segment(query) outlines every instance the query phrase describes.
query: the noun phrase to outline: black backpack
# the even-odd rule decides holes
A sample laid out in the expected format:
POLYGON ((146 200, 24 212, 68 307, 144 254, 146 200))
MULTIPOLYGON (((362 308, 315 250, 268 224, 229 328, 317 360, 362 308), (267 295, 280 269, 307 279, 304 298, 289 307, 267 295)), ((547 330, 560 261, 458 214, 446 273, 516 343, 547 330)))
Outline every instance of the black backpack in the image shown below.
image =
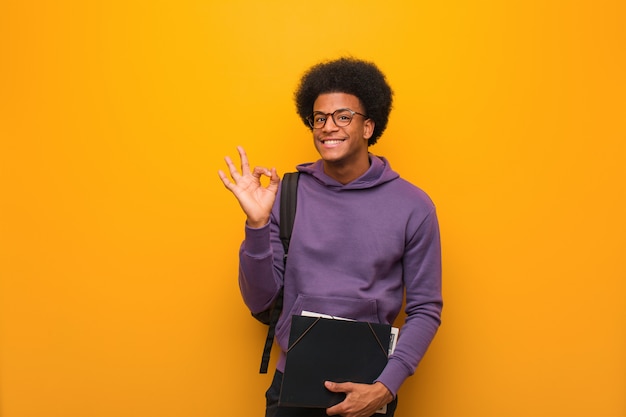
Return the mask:
MULTIPOLYGON (((286 270, 287 255, 295 216, 297 197, 297 188, 299 176, 299 172, 287 173, 283 176, 281 187, 280 214, 280 230, 279 235, 283 245, 284 251, 283 262, 286 270)), ((275 300, 269 308, 261 312, 252 314, 256 319, 265 324, 269 325, 265 343, 259 372, 263 374, 267 373, 271 349, 275 333, 275 328, 282 309, 283 301, 283 291, 282 287, 275 300)))

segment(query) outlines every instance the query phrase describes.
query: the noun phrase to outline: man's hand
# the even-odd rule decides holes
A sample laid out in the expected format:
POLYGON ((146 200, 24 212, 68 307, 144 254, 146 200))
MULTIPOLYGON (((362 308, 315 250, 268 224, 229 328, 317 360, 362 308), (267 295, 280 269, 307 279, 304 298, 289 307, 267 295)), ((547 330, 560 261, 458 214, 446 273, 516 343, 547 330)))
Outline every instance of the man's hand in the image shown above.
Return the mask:
POLYGON ((225 157, 232 181, 228 177, 222 170, 218 170, 218 174, 224 184, 224 186, 234 194, 247 217, 247 222, 250 227, 256 228, 261 227, 269 222, 272 207, 276 197, 280 180, 275 168, 269 169, 261 167, 256 167, 251 171, 245 151, 242 147, 237 147, 241 161, 241 172, 240 174, 229 156, 225 157), (262 187, 261 180, 262 175, 271 178, 267 187, 262 187))
POLYGON ((346 393, 346 398, 340 403, 325 410, 329 416, 338 415, 345 417, 369 417, 375 414, 376 411, 393 400, 393 397, 389 390, 380 381, 373 384, 363 384, 347 382, 345 383, 338 383, 326 381, 325 386, 329 391, 346 393))

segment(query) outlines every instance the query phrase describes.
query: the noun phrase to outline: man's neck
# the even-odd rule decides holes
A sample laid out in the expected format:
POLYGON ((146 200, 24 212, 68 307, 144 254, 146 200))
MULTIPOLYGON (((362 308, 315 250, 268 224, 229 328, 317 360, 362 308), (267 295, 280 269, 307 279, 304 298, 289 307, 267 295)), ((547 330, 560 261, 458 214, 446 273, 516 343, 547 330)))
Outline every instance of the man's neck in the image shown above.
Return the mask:
POLYGON ((325 174, 344 185, 350 183, 364 174, 370 168, 370 161, 369 156, 360 163, 347 165, 341 164, 333 164, 332 162, 324 161, 324 170, 325 174))

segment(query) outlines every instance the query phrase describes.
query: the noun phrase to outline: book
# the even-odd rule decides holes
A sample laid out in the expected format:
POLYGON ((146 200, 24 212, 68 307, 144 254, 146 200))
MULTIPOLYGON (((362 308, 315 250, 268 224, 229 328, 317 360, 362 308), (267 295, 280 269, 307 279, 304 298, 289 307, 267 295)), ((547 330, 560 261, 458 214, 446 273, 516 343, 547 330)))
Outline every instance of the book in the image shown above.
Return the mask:
POLYGON ((397 329, 393 334, 391 325, 355 321, 320 315, 315 316, 316 313, 304 312, 304 314, 292 316, 291 329, 281 392, 279 402, 280 406, 323 408, 328 408, 344 400, 346 394, 329 392, 324 386, 325 381, 341 382, 372 383, 380 374, 386 365, 390 353, 395 345, 394 334, 397 340, 397 329))

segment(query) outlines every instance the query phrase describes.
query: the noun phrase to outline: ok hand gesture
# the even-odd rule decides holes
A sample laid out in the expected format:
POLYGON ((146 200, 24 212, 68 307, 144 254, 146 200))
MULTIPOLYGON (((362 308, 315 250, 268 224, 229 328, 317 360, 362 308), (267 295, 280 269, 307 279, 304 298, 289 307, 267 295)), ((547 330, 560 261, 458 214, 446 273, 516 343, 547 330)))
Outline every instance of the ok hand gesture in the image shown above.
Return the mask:
POLYGON ((269 169, 262 167, 255 167, 251 172, 246 153, 241 146, 237 147, 240 156, 241 164, 241 172, 240 174, 230 157, 224 157, 232 180, 221 170, 217 171, 219 176, 227 189, 231 191, 237 199, 247 217, 247 222, 248 226, 255 228, 261 227, 268 223, 270 218, 271 210, 275 200, 280 180, 275 168, 269 169), (267 187, 263 187, 261 180, 262 175, 269 177, 270 181, 267 187))

